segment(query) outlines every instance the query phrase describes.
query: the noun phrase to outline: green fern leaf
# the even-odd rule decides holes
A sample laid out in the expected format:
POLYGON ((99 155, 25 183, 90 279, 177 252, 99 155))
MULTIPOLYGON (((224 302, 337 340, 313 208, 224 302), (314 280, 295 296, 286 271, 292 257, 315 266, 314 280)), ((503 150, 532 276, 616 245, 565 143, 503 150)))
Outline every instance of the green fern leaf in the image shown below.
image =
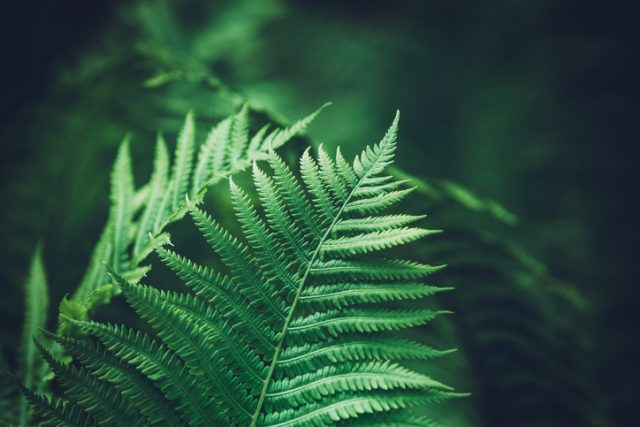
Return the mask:
POLYGON ((144 333, 123 327, 101 324, 93 322, 74 322, 85 331, 94 335, 117 357, 135 367, 155 384, 169 401, 177 401, 174 408, 190 426, 212 426, 218 423, 213 406, 208 400, 204 389, 199 383, 198 377, 190 376, 183 362, 171 351, 165 346, 144 333))
POLYGON ((165 193, 168 179, 169 163, 169 155, 162 135, 158 134, 156 146, 153 173, 149 184, 150 189, 146 205, 139 223, 136 239, 134 244, 133 255, 138 256, 144 252, 144 248, 150 239, 150 233, 158 231, 155 228, 156 220, 159 216, 161 204, 165 193))
POLYGON ((100 380, 108 381, 144 415, 150 424, 180 426, 184 423, 161 392, 153 384, 148 378, 134 368, 115 356, 98 343, 94 343, 85 339, 76 339, 56 336, 52 334, 51 337, 66 349, 95 376, 100 380))
POLYGON ((141 426, 145 424, 144 420, 127 400, 110 384, 94 377, 85 369, 79 369, 73 366, 64 364, 58 361, 40 344, 36 343, 40 353, 54 372, 57 380, 65 390, 67 398, 82 407, 95 418, 100 425, 129 426, 141 426))
POLYGON ((133 175, 129 147, 129 137, 126 137, 120 146, 112 174, 111 181, 111 209, 110 216, 112 219, 112 258, 111 265, 119 271, 126 260, 126 252, 129 240, 129 232, 132 226, 134 189, 133 175))
MULTIPOLYGON (((23 328, 20 351, 22 382, 26 388, 38 392, 42 392, 42 380, 44 376, 44 366, 33 340, 46 325, 46 319, 48 308, 48 290, 42 255, 42 250, 39 245, 33 254, 27 279, 25 285, 25 304, 23 328)), ((20 399, 19 406, 19 425, 27 425, 31 417, 31 412, 27 401, 27 397, 23 395, 20 399)))
MULTIPOLYGON (((227 269, 228 275, 197 264, 167 249, 157 248, 159 256, 194 292, 164 291, 126 279, 109 266, 110 273, 133 309, 156 332, 148 335, 123 327, 70 319, 71 324, 97 339, 57 338, 58 342, 77 357, 73 365, 64 365, 42 351, 65 391, 65 399, 93 416, 99 424, 117 425, 127 419, 130 425, 183 423, 196 426, 324 426, 342 423, 365 425, 376 416, 392 425, 414 425, 425 420, 412 413, 412 407, 462 396, 440 382, 402 366, 401 359, 430 359, 448 354, 415 342, 392 337, 387 333, 421 325, 449 312, 426 309, 403 309, 391 303, 429 296, 447 289, 424 284, 418 280, 442 268, 376 254, 434 233, 417 227, 406 227, 420 217, 404 215, 374 215, 380 208, 396 203, 399 185, 381 174, 394 161, 398 116, 380 143, 367 149, 349 165, 337 152, 335 161, 322 148, 316 161, 307 149, 300 160, 302 184, 272 150, 268 154, 274 177, 253 164, 253 177, 258 195, 258 204, 230 178, 231 199, 244 237, 239 239, 193 202, 187 206, 193 220, 227 269)), ((230 121, 226 140, 236 140, 236 148, 248 149, 241 114, 230 121), (234 133, 233 120, 240 121, 234 133)), ((211 159, 215 151, 213 144, 200 152, 211 159)), ((231 149, 223 162, 234 162, 231 149)))
POLYGON ((233 119, 233 123, 231 133, 231 140, 228 146, 229 150, 228 156, 230 164, 234 165, 243 158, 241 157, 248 147, 249 142, 248 115, 248 106, 245 104, 237 115, 233 119))
POLYGON ((304 118, 299 120, 292 125, 284 129, 277 129, 273 131, 259 144, 255 141, 254 145, 260 145, 260 150, 256 152, 253 160, 257 160, 260 156, 260 154, 265 152, 279 148, 295 136, 302 132, 314 121, 321 111, 331 105, 331 103, 326 103, 310 115, 304 118))
POLYGON ((182 203, 187 192, 192 166, 192 159, 195 148, 195 126, 193 113, 189 111, 182 129, 178 137, 178 142, 176 148, 175 162, 173 168, 171 182, 171 187, 169 193, 171 199, 170 208, 175 209, 182 203))
POLYGON ((36 410, 37 415, 45 421, 39 424, 44 426, 65 427, 92 427, 98 425, 88 413, 84 411, 78 406, 66 401, 62 399, 54 398, 41 394, 36 393, 17 381, 18 386, 22 393, 36 410))
POLYGON ((449 354, 456 350, 437 350, 419 343, 407 340, 386 338, 382 339, 354 337, 335 338, 330 345, 322 342, 308 343, 289 346, 283 350, 279 362, 281 369, 289 370, 297 375, 332 364, 355 361, 373 360, 378 361, 393 360, 426 360, 431 359, 449 354))
POLYGON ((229 144, 230 129, 233 118, 227 118, 214 127, 209 133, 205 142, 201 145, 196 166, 194 173, 192 195, 197 194, 208 180, 222 171, 225 157, 226 148, 229 144))
MULTIPOLYGON (((246 104, 239 113, 222 121, 210 131, 205 142, 201 145, 195 158, 195 122, 192 112, 188 113, 178 139, 172 165, 162 136, 158 134, 153 170, 150 182, 138 190, 134 189, 128 138, 121 144, 112 174, 111 207, 109 219, 93 252, 89 266, 81 283, 64 307, 69 309, 72 302, 76 306, 59 317, 59 332, 74 330, 68 319, 83 320, 94 306, 109 301, 110 296, 118 293, 117 287, 113 287, 113 292, 102 292, 96 297, 95 291, 113 285, 108 277, 105 262, 117 269, 127 279, 137 283, 145 275, 146 269, 140 265, 152 251, 169 242, 168 235, 162 232, 168 225, 182 217, 188 211, 187 194, 191 198, 190 204, 198 204, 203 200, 206 189, 223 179, 250 166, 253 160, 265 159, 268 148, 265 143, 266 126, 249 140, 249 109, 246 104), (82 317, 73 317, 73 313, 80 313, 82 317)), ((277 146, 281 146, 310 124, 324 107, 283 130, 276 129, 271 135, 277 146)))

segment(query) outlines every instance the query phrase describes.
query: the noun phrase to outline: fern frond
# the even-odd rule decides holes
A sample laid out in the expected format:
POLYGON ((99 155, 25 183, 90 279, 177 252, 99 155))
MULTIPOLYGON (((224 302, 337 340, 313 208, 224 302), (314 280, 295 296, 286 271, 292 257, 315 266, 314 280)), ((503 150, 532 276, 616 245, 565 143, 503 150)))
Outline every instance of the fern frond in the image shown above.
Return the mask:
MULTIPOLYGON (((402 359, 430 359, 450 353, 407 340, 388 337, 389 333, 428 323, 448 311, 400 308, 394 303, 425 297, 447 289, 425 284, 418 280, 442 268, 378 254, 435 232, 408 225, 421 217, 406 215, 375 215, 381 207, 396 203, 402 182, 394 182, 381 172, 394 161, 398 116, 380 143, 367 149, 349 165, 337 152, 335 161, 321 147, 317 161, 307 149, 300 159, 301 182, 272 150, 268 155, 274 177, 253 164, 253 179, 258 195, 258 204, 229 177, 231 199, 244 239, 239 239, 195 203, 185 205, 195 224, 228 271, 228 275, 197 264, 169 250, 157 247, 158 256, 193 290, 193 294, 160 290, 128 279, 109 267, 113 279, 137 314, 155 331, 148 335, 124 327, 72 320, 74 326, 99 340, 63 338, 57 340, 77 356, 73 365, 65 366, 43 353, 66 391, 65 398, 92 414, 99 423, 119 423, 123 414, 132 423, 176 424, 181 420, 191 425, 298 426, 326 426, 343 422, 364 423, 375 413, 395 425, 412 425, 419 421, 408 408, 462 396, 435 379, 402 366, 402 359)), ((224 126, 230 146, 221 154, 215 154, 223 144, 213 142, 199 153, 212 159, 222 154, 221 167, 235 167, 239 154, 251 146, 246 129, 245 108, 224 126)), ((205 179, 208 161, 196 167, 205 179)), ((282 137, 277 133, 268 144, 282 137)))
POLYGON ((187 192, 192 166, 192 159, 195 148, 195 126, 193 113, 189 111, 182 129, 178 137, 178 142, 176 148, 175 162, 173 166, 170 191, 166 194, 170 195, 171 201, 169 205, 171 210, 176 209, 183 201, 187 192))
POLYGON ((311 267, 310 272, 316 276, 334 278, 338 279, 345 278, 356 280, 397 280, 401 279, 410 280, 424 277, 434 273, 444 268, 446 266, 433 266, 397 259, 379 259, 374 262, 369 260, 349 260, 334 259, 326 261, 318 261, 311 267))
POLYGON ((228 157, 230 165, 234 165, 242 159, 243 153, 247 150, 249 142, 248 115, 248 107, 246 103, 241 109, 239 113, 234 117, 231 132, 231 140, 228 146, 228 157))
POLYGON ((334 425, 344 421, 356 419, 367 414, 378 414, 387 412, 398 411, 429 403, 438 403, 460 395, 452 392, 431 391, 430 393, 405 391, 393 393, 378 393, 358 394, 344 393, 333 397, 326 402, 309 404, 299 408, 291 408, 278 412, 272 412, 262 417, 259 425, 267 425, 273 427, 321 426, 334 425))
POLYGON ((195 293, 215 307, 216 311, 229 321, 233 323, 236 328, 244 330, 246 339, 254 345, 266 352, 273 350, 274 333, 262 320, 258 318, 250 311, 251 305, 250 300, 238 293, 231 279, 202 266, 198 265, 187 259, 169 250, 161 248, 157 250, 161 259, 183 280, 185 284, 193 289, 195 293))
POLYGON ((299 120, 289 127, 282 129, 277 129, 271 132, 264 140, 261 144, 255 143, 255 145, 260 145, 260 151, 255 153, 251 160, 258 160, 262 157, 266 151, 278 149, 292 138, 302 132, 314 121, 321 111, 331 105, 331 103, 325 103, 313 113, 306 117, 299 120))
POLYGON ((52 338, 65 348, 96 377, 100 380, 107 381, 113 384, 118 391, 129 401, 146 417, 148 422, 153 425, 168 425, 179 426, 185 422, 175 412, 169 402, 148 378, 134 368, 112 354, 102 345, 86 339, 78 339, 56 336, 52 334, 52 338))
POLYGON ((161 134, 158 134, 155 151, 153 171, 149 186, 150 189, 146 205, 139 223, 133 251, 133 256, 139 256, 143 249, 150 239, 149 235, 153 232, 158 232, 155 228, 156 220, 159 216, 163 195, 165 194, 168 180, 169 164, 169 156, 166 144, 161 134))
POLYGON ((216 402, 224 402, 219 411, 225 416, 250 417, 249 406, 249 399, 238 377, 234 376, 232 371, 224 365, 224 359, 209 356, 216 354, 216 342, 212 341, 207 334, 201 332, 202 325, 197 322, 188 310, 175 309, 178 305, 188 305, 188 296, 171 293, 164 293, 146 286, 128 284, 124 281, 120 281, 123 291, 129 302, 142 318, 150 322, 164 342, 185 361, 185 364, 193 376, 201 376, 206 395, 215 397, 216 402))
POLYGON ((56 379, 64 389, 68 398, 82 407, 94 417, 98 423, 102 424, 126 427, 127 426, 143 426, 146 422, 131 403, 124 399, 113 386, 90 375, 86 370, 67 365, 54 359, 52 355, 40 344, 35 342, 41 354, 56 375, 56 379))
POLYGON ((428 360, 449 354, 456 350, 437 350, 420 343, 399 339, 376 337, 363 338, 356 335, 334 339, 330 344, 324 342, 308 343, 297 345, 292 345, 283 350, 276 373, 280 376, 288 372, 298 375, 304 372, 317 369, 321 367, 340 362, 372 360, 380 361, 389 360, 428 360))
MULTIPOLYGON (((112 174, 111 207, 110 215, 101 237, 93 252, 89 266, 80 285, 73 294, 71 301, 84 306, 83 313, 88 313, 93 306, 93 302, 106 302, 110 298, 90 299, 91 294, 97 289, 111 284, 105 268, 106 261, 126 278, 138 282, 143 276, 140 265, 152 251, 169 241, 164 229, 186 213, 190 204, 196 205, 202 202, 207 188, 225 178, 250 166, 253 161, 266 159, 268 149, 283 145, 311 123, 324 106, 285 130, 276 129, 266 137, 270 141, 267 145, 265 138, 267 128, 263 127, 255 136, 249 139, 249 108, 246 104, 239 113, 222 121, 211 130, 196 155, 195 122, 193 112, 188 113, 178 137, 173 162, 170 161, 165 142, 160 133, 158 136, 152 175, 149 183, 138 190, 134 189, 129 150, 129 137, 121 144, 112 174), (133 217, 139 209, 141 213, 137 218, 133 217)), ((60 316, 59 331, 69 330, 68 316, 60 316)))
POLYGON ((305 229, 292 220, 292 216, 296 215, 289 211, 285 203, 284 197, 280 193, 271 178, 258 168, 255 162, 253 168, 253 178, 256 185, 256 189, 258 193, 265 212, 265 216, 271 228, 287 248, 294 251, 300 258, 308 260, 309 246, 310 242, 305 237, 305 229))
POLYGON ((368 233, 364 233, 327 240, 322 249, 322 254, 336 256, 362 254, 377 251, 412 242, 426 236, 438 232, 417 228, 401 227, 397 227, 392 229, 373 231, 368 233))
POLYGON ((142 373, 154 382, 169 400, 179 402, 175 408, 181 415, 184 420, 192 426, 212 426, 219 422, 211 403, 206 395, 205 389, 199 384, 197 377, 190 376, 184 364, 177 355, 160 343, 144 333, 123 327, 108 325, 92 322, 75 322, 80 328, 96 336, 114 355, 136 367, 142 373))
POLYGON ((322 179, 323 173, 321 176, 319 168, 315 161, 310 154, 309 147, 304 153, 300 160, 300 169, 302 178, 313 200, 315 206, 321 215, 320 220, 320 224, 325 227, 330 224, 338 210, 338 202, 334 200, 328 189, 322 179))
POLYGON ((419 416, 415 416, 401 412, 401 413, 381 415, 366 416, 341 424, 347 427, 363 426, 372 427, 385 427, 389 426, 400 427, 443 427, 442 424, 438 423, 431 419, 419 416))
POLYGON ((236 280, 239 291, 244 293, 253 303, 264 307, 265 312, 273 313, 266 321, 276 322, 277 318, 284 319, 285 315, 284 303, 278 296, 274 287, 260 273, 254 260, 248 256, 250 252, 244 244, 234 237, 212 218, 208 214, 197 208, 192 208, 191 214, 196 224, 212 248, 217 252, 236 280))
POLYGON ((34 408, 37 415, 45 421, 39 425, 59 427, 92 427, 98 425, 91 416, 78 406, 59 398, 51 397, 34 392, 17 381, 18 386, 22 393, 34 408))
POLYGON ((246 237, 254 252, 257 265, 262 266, 261 271, 263 277, 268 277, 270 281, 277 284, 276 289, 281 289, 281 294, 287 292, 295 292, 299 279, 297 271, 291 271, 291 264, 286 261, 285 253, 277 238, 267 227, 264 221, 258 214, 248 196, 230 178, 230 185, 232 201, 239 221, 246 237))
MULTIPOLYGON (((321 229, 315 217, 312 208, 309 203, 305 203, 306 197, 302 187, 291 171, 282 160, 282 159, 271 151, 268 159, 270 165, 274 172, 274 180, 277 185, 275 194, 279 194, 286 203, 293 219, 293 223, 300 227, 307 238, 312 240, 309 244, 316 244, 322 236, 321 229)), ((287 230, 287 224, 281 222, 277 229, 287 230)), ((256 178, 256 187, 261 188, 260 180, 256 178)), ((268 195, 263 196, 265 199, 268 195)))
POLYGON ((414 389, 432 389, 451 390, 451 388, 428 377, 408 370, 397 365, 387 362, 368 362, 356 364, 350 363, 336 365, 329 365, 315 371, 293 377, 274 381, 267 395, 268 405, 276 410, 283 410, 290 406, 297 407, 314 402, 333 395, 346 392, 362 392, 375 390, 414 389))
POLYGON ((194 173, 192 195, 197 194, 208 180, 217 175, 223 168, 226 152, 226 148, 229 144, 230 129, 233 118, 227 118, 219 123, 211 129, 205 141, 201 146, 198 155, 196 167, 194 173))
POLYGON ((445 311, 436 311, 424 309, 420 310, 410 310, 366 309, 353 308, 341 310, 329 310, 312 314, 305 317, 300 317, 291 323, 289 329, 292 339, 298 339, 304 342, 305 339, 325 339, 329 337, 336 337, 350 333, 366 333, 398 330, 410 327, 422 325, 434 319, 440 314, 449 313, 445 311))
POLYGON ((355 283, 338 283, 327 285, 308 286, 300 296, 300 304, 313 304, 340 309, 348 306, 386 301, 405 300, 416 299, 451 289, 442 287, 431 286, 419 283, 360 283, 356 284, 355 283))
POLYGON ((414 222, 419 220, 425 218, 425 215, 379 215, 381 216, 345 219, 338 221, 334 227, 336 232, 343 232, 347 233, 351 232, 384 231, 397 228, 414 222))
MULTIPOLYGON (((41 329, 45 328, 48 308, 48 289, 42 254, 42 248, 38 245, 33 254, 27 279, 25 283, 25 301, 23 329, 20 347, 20 369, 22 382, 26 388, 38 392, 42 392, 42 379, 44 375, 44 367, 34 342, 34 337, 39 336, 41 329)), ((27 425, 31 417, 31 412, 26 397, 23 394, 19 400, 19 425, 27 425)))
POLYGON ((119 272, 126 259, 126 252, 129 240, 129 232, 132 226, 134 188, 133 175, 129 147, 129 137, 127 136, 120 146, 111 177, 111 207, 110 218, 112 218, 112 260, 110 264, 119 272))

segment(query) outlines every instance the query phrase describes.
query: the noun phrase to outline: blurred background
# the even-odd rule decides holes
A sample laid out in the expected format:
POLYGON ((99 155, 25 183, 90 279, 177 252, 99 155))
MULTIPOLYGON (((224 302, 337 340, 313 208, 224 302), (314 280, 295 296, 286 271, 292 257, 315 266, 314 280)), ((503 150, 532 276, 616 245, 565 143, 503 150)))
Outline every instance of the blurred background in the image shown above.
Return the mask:
POLYGON ((420 178, 418 195, 409 203, 431 215, 426 225, 448 231, 413 251, 422 259, 451 265, 438 279, 457 288, 437 302, 457 312, 451 319, 419 332, 431 340, 460 349, 454 356, 434 362, 434 374, 473 396, 438 407, 438 418, 454 426, 636 426, 638 370, 638 241, 635 208, 639 95, 637 14, 623 2, 517 0, 506 2, 237 0, 233 1, 168 1, 18 2, 2 6, 2 57, 0 92, 0 220, 1 346, 11 359, 20 331, 23 282, 34 245, 42 240, 51 291, 51 319, 55 319, 57 302, 77 285, 108 212, 109 172, 120 140, 130 131, 138 186, 148 178, 156 130, 175 136, 188 109, 193 108, 203 130, 248 100, 255 111, 284 123, 307 114, 328 100, 334 102, 308 131, 308 140, 353 154, 379 139, 398 108, 402 113, 397 173, 420 178))

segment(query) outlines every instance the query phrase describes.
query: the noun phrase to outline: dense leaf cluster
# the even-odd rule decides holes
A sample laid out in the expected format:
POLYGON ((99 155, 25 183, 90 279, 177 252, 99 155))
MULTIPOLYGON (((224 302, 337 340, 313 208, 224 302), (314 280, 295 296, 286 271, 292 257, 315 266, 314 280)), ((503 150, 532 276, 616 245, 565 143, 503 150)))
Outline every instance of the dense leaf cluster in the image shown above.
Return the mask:
MULTIPOLYGON (((320 426, 349 421, 349 425, 371 425, 373 414, 386 414, 375 421, 397 425, 424 425, 431 422, 411 414, 410 407, 460 396, 444 384, 399 365, 400 360, 433 358, 447 353, 416 342, 395 338, 387 333, 427 323, 443 312, 426 309, 399 309, 390 303, 428 296, 446 289, 424 284, 419 280, 440 268, 401 259, 375 256, 376 252, 414 241, 434 232, 410 225, 422 216, 381 213, 412 191, 383 171, 393 162, 399 115, 381 142, 348 163, 338 150, 334 159, 320 146, 317 161, 307 149, 300 159, 301 182, 274 150, 287 130, 249 141, 242 111, 238 116, 220 123, 202 146, 194 171, 189 165, 192 124, 189 117, 178 143, 176 162, 167 192, 165 180, 157 177, 167 170, 167 156, 159 141, 154 171, 140 226, 151 231, 161 213, 183 205, 228 271, 218 271, 199 265, 164 247, 154 247, 162 259, 193 292, 164 291, 126 279, 109 265, 105 266, 131 306, 155 331, 150 334, 130 327, 62 317, 86 335, 78 338, 50 334, 53 339, 75 357, 71 365, 60 361, 39 343, 38 348, 64 390, 63 396, 50 398, 21 387, 44 421, 56 425, 183 425, 320 426), (259 201, 258 205, 230 178, 231 199, 245 239, 236 238, 198 206, 198 184, 218 176, 221 165, 232 167, 247 153, 253 164, 253 179, 259 201), (264 172, 254 161, 266 159, 273 173, 264 172), (189 192, 188 176, 194 174, 191 199, 180 202, 189 192)), ((114 225, 124 216, 117 207, 132 203, 125 142, 114 167, 114 225)))

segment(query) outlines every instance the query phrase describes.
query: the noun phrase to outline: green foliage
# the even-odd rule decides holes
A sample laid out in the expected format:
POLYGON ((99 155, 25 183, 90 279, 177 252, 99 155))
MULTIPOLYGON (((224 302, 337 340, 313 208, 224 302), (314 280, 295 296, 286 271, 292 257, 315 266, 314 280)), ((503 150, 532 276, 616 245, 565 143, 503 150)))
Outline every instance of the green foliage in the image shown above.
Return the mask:
MULTIPOLYGON (((38 391, 42 391, 45 366, 39 356, 33 341, 33 337, 38 336, 41 330, 46 327, 46 319, 48 307, 48 291, 45 271, 42 259, 42 249, 38 245, 32 259, 28 277, 25 284, 25 304, 20 363, 21 379, 25 386, 38 391)), ((30 408, 24 396, 20 399, 19 418, 19 425, 27 425, 31 417, 30 408)))
POLYGON ((24 285, 24 311, 23 328, 19 352, 17 367, 19 379, 12 378, 5 374, 9 369, 2 355, 0 354, 0 421, 10 424, 25 426, 29 425, 33 416, 28 395, 19 393, 16 384, 30 390, 40 392, 44 391, 45 379, 48 371, 47 366, 39 355, 33 339, 41 335, 41 330, 46 327, 49 298, 47 280, 42 255, 42 248, 39 244, 33 253, 27 278, 24 285))
POLYGON ((436 236, 426 245, 419 245, 418 252, 422 257, 448 263, 446 283, 455 287, 457 292, 437 295, 440 302, 455 311, 457 315, 446 319, 433 338, 440 345, 458 347, 459 351, 445 370, 432 372, 447 381, 454 382, 473 392, 467 401, 468 412, 456 423, 460 425, 533 425, 530 420, 536 420, 542 425, 597 425, 597 387, 590 379, 584 357, 589 351, 589 337, 575 327, 589 310, 589 304, 575 286, 559 280, 515 239, 515 217, 493 201, 486 201, 446 181, 417 179, 395 169, 394 176, 416 182, 417 194, 411 201, 430 213, 431 220, 447 230, 445 234, 436 236), (556 424, 560 418, 564 424, 556 424))
MULTIPOLYGON (((263 113, 276 123, 283 123, 281 112, 300 110, 315 98, 326 99, 327 92, 318 78, 333 82, 331 99, 343 98, 335 115, 349 120, 333 120, 321 131, 325 141, 348 140, 371 130, 363 119, 383 110, 398 93, 415 100, 403 79, 389 79, 388 57, 379 53, 381 48, 394 52, 412 38, 388 39, 376 25, 375 34, 363 34, 360 24, 340 22, 327 33, 316 31, 313 24, 324 18, 311 10, 287 19, 306 34, 298 68, 287 66, 286 79, 275 80, 270 57, 285 65, 289 57, 277 53, 279 43, 267 40, 264 33, 279 33, 281 42, 290 37, 282 20, 280 2, 242 1, 225 5, 199 1, 198 5, 167 1, 136 4, 126 8, 137 10, 130 23, 144 34, 135 45, 117 38, 109 44, 117 49, 86 54, 77 68, 64 70, 58 94, 21 125, 30 134, 9 139, 19 141, 48 141, 34 149, 38 157, 16 182, 20 187, 4 197, 18 204, 16 208, 2 212, 17 218, 7 228, 19 231, 5 247, 18 253, 31 250, 34 235, 41 236, 42 217, 49 217, 48 247, 58 241, 71 241, 52 266, 62 271, 74 271, 67 255, 87 253, 87 218, 101 218, 98 201, 106 198, 99 184, 105 176, 91 159, 110 158, 101 154, 127 130, 135 130, 136 138, 147 129, 176 129, 187 108, 194 107, 200 118, 217 118, 249 102, 253 113, 262 108, 259 101, 270 107, 263 113), (39 178, 45 191, 26 193, 23 187, 39 178), (320 54, 327 66, 310 74, 305 70, 317 63, 320 54), (195 8, 201 19, 194 26, 186 13, 195 8), (54 180, 62 184, 54 199, 48 185, 54 180), (83 193, 65 205, 65 194, 83 193), (66 183, 52 172, 64 169, 66 183), (354 43, 341 43, 340 30, 354 43), (354 66, 345 71, 343 64, 347 58, 354 66), (153 74, 144 89, 140 81, 153 74), (66 160, 66 152, 78 153, 66 160)), ((441 319, 435 338, 432 327, 419 332, 443 347, 461 348, 443 364, 419 364, 435 376, 474 392, 474 396, 451 407, 440 406, 432 409, 456 416, 452 425, 525 425, 533 419, 544 425, 589 425, 595 406, 591 397, 584 396, 588 348, 583 340, 585 300, 574 287, 558 280, 525 250, 536 246, 533 240, 517 245, 519 229, 495 226, 492 220, 513 225, 516 217, 492 201, 483 200, 455 183, 423 177, 411 181, 418 187, 409 200, 431 215, 431 221, 448 232, 413 246, 421 258, 449 263, 445 283, 456 286, 457 292, 436 295, 442 305, 454 309, 458 315, 441 319), (560 422, 555 405, 568 415, 560 422)), ((464 90, 454 95, 438 84, 428 98, 419 97, 420 111, 437 112, 462 93, 468 94, 461 102, 474 118, 485 111, 481 129, 459 131, 458 122, 443 120, 437 114, 427 121, 431 125, 414 127, 415 141, 422 143, 425 129, 432 138, 426 150, 406 150, 405 165, 423 166, 422 155, 442 151, 437 141, 454 148, 445 174, 452 176, 478 158, 493 160, 496 153, 486 152, 486 123, 498 138, 511 145, 510 135, 522 137, 522 126, 505 129, 494 117, 513 117, 512 111, 473 107, 473 102, 505 98, 502 93, 464 90)), ((129 241, 122 274, 135 281, 146 270, 129 267, 143 262, 149 252, 165 243, 168 236, 160 231, 153 244, 148 234, 156 231, 155 219, 174 168, 161 135, 156 147, 155 166, 150 183, 134 193, 133 244, 129 241)), ((92 308, 109 301, 120 291, 108 276, 102 260, 111 260, 114 237, 106 226, 81 289, 89 291, 61 302, 61 331, 72 324, 63 319, 86 319, 92 308)), ((336 290, 337 299, 318 286, 319 297, 312 300, 326 310, 347 308, 364 296, 376 303, 391 299, 384 290, 365 286, 357 290, 336 290)), ((370 358, 385 358, 394 347, 421 360, 428 352, 415 350, 399 337, 391 344, 367 349, 370 358)), ((469 168, 468 174, 457 175, 482 188, 473 178, 492 176, 485 168, 469 168)), ((349 357, 329 348, 313 353, 333 361, 349 357)), ((193 162, 193 188, 202 184, 202 163, 193 162)), ((62 280, 52 288, 60 294, 73 290, 62 280)), ((376 220, 375 227, 403 220, 392 216, 376 220)), ((22 267, 4 255, 5 272, 22 267)), ((407 296, 421 295, 425 288, 406 286, 407 296)), ((377 416, 367 421, 371 425, 395 421, 377 416)), ((191 152, 212 151, 212 144, 202 144, 191 152)), ((536 231, 541 235, 555 230, 546 226, 536 231)), ((359 222, 365 233, 373 222, 359 222)), ((424 81, 423 68, 417 67, 419 81, 424 81)), ((533 170, 539 152, 527 164, 533 170)), ((286 216, 278 215, 272 220, 286 223, 286 216)), ((395 169, 392 174, 405 180, 403 172, 395 169)), ((348 220, 334 228, 356 225, 348 220)), ((117 25, 115 34, 129 34, 117 25)), ((505 168, 512 162, 494 160, 505 168)), ((514 202, 504 193, 500 200, 514 202)), ((523 219, 525 232, 532 225, 523 219)))
MULTIPOLYGON (((107 267, 134 311, 154 329, 153 335, 124 326, 70 319, 66 320, 89 336, 76 338, 53 336, 76 358, 70 366, 58 361, 40 345, 40 349, 65 393, 55 401, 25 390, 46 421, 60 425, 72 419, 80 425, 187 425, 318 426, 344 422, 348 425, 371 425, 374 413, 378 423, 400 425, 436 425, 412 414, 411 407, 462 395, 441 383, 397 363, 407 359, 428 359, 449 353, 387 334, 429 322, 444 312, 427 309, 400 309, 393 303, 420 298, 446 289, 420 283, 422 279, 441 268, 405 260, 376 256, 377 252, 410 243, 433 232, 409 225, 421 216, 379 215, 411 191, 383 171, 394 161, 398 116, 380 143, 368 148, 349 165, 337 151, 335 161, 320 147, 316 161, 307 149, 300 159, 301 182, 270 147, 277 146, 277 137, 258 146, 273 171, 271 175, 258 168, 253 155, 253 179, 259 202, 255 203, 230 177, 231 199, 245 239, 236 238, 199 207, 197 197, 188 201, 186 207, 198 228, 226 267, 226 272, 200 266, 168 249, 155 248, 163 261, 192 289, 193 293, 168 292, 127 280, 112 267, 107 267)), ((175 201, 172 191, 187 192, 188 184, 171 186, 164 198, 175 201)), ((239 135, 245 148, 248 139, 241 129, 230 136, 239 135)), ((179 179, 185 167, 175 167, 173 177, 179 179)))
POLYGON ((86 320, 89 311, 99 305, 106 303, 120 291, 110 280, 106 271, 109 266, 128 280, 136 283, 145 276, 149 267, 140 265, 154 249, 168 242, 168 236, 163 229, 186 214, 187 202, 198 203, 204 198, 207 188, 229 175, 245 169, 254 161, 265 159, 268 150, 280 147, 306 128, 324 107, 284 129, 276 129, 268 133, 265 126, 249 140, 249 126, 248 105, 237 114, 224 120, 211 130, 196 156, 195 124, 193 114, 189 113, 180 132, 170 173, 170 160, 163 137, 158 134, 152 175, 148 184, 135 189, 129 147, 129 136, 120 145, 111 177, 111 206, 109 218, 102 234, 93 251, 90 264, 80 285, 69 300, 65 298, 60 307, 59 329, 61 333, 73 328, 68 319, 86 320))

